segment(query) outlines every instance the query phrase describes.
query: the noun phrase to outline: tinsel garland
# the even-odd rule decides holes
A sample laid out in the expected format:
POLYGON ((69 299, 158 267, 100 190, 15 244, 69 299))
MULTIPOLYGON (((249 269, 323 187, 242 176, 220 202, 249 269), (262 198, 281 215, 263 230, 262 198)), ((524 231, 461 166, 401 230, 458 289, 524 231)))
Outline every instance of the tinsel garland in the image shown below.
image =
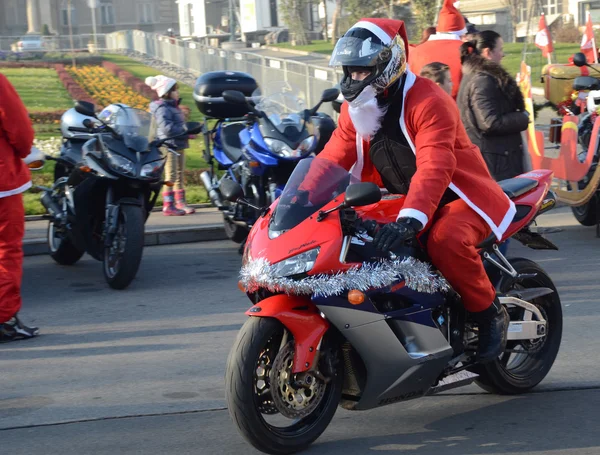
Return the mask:
POLYGON ((329 274, 321 274, 310 276, 297 280, 286 277, 275 276, 273 265, 263 258, 249 260, 242 268, 240 272, 240 281, 247 293, 263 288, 273 292, 283 292, 294 295, 313 295, 317 297, 327 297, 341 294, 346 291, 354 289, 365 291, 369 289, 388 286, 404 278, 407 287, 422 293, 428 293, 445 292, 449 290, 449 285, 443 277, 431 271, 430 265, 414 258, 409 258, 393 260, 384 260, 374 263, 364 263, 360 266, 356 266, 346 271, 329 274))

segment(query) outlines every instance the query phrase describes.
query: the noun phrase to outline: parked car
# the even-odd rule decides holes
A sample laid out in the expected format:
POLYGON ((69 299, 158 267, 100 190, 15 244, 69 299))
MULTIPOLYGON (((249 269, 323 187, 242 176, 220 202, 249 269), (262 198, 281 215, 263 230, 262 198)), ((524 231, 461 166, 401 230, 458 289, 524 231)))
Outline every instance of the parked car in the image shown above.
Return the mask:
POLYGON ((28 35, 22 36, 16 44, 16 51, 41 51, 45 50, 44 46, 43 37, 40 35, 35 35, 31 34, 33 35, 28 35))

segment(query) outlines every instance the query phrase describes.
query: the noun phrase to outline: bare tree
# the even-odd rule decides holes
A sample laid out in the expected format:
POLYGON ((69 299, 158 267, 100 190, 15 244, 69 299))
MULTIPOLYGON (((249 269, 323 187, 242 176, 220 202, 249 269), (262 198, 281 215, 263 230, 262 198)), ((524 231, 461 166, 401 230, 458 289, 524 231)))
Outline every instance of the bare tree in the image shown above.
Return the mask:
POLYGON ((519 8, 527 6, 527 0, 502 0, 502 4, 508 9, 511 17, 512 35, 512 41, 516 41, 517 25, 519 22, 519 8))
POLYGON ((305 0, 282 0, 281 5, 283 18, 288 27, 290 34, 290 40, 294 42, 297 45, 303 45, 310 44, 306 32, 306 27, 303 19, 304 15, 304 10, 308 2, 305 0))
POLYGON ((336 43, 339 32, 339 18, 341 14, 343 6, 343 0, 336 0, 336 6, 332 18, 332 33, 331 40, 332 44, 336 43))

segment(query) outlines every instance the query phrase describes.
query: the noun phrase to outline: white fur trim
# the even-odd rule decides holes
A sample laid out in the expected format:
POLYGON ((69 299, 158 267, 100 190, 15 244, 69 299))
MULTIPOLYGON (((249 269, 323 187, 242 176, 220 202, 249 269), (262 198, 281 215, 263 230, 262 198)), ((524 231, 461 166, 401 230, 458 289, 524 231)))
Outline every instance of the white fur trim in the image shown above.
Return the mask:
POLYGON ((363 143, 362 139, 360 135, 356 134, 356 146, 357 160, 350 170, 351 175, 359 181, 362 181, 362 172, 364 165, 364 159, 363 154, 364 152, 363 147, 363 143))
POLYGON ((6 191, 0 192, 0 198, 3 198, 15 195, 20 194, 31 188, 32 184, 31 180, 25 184, 15 189, 6 191))
POLYGON ((410 208, 400 210, 397 220, 403 217, 408 217, 416 219, 422 224, 423 228, 428 224, 428 218, 426 214, 418 210, 410 208))
MULTIPOLYGON (((516 212, 515 204, 509 198, 510 207, 499 226, 497 226, 487 214, 473 203, 454 183, 450 183, 449 188, 453 191, 473 209, 489 225, 500 242, 503 235, 512 221, 516 212)), ((414 84, 416 77, 413 73, 407 70, 407 76, 404 88, 403 108, 400 117, 400 127, 407 141, 413 152, 416 156, 416 148, 408 132, 406 127, 404 114, 405 110, 405 102, 407 93, 414 84)), ((402 215, 407 210, 412 210, 421 213, 415 209, 405 208, 400 211, 399 217, 409 215, 402 215)), ((426 215, 424 220, 427 220, 426 215)))
POLYGON ((445 33, 440 32, 430 35, 429 40, 428 38, 429 41, 444 40, 461 40, 461 36, 465 34, 466 34, 467 30, 465 27, 463 30, 455 32, 443 32, 445 33))
POLYGON ((490 217, 481 209, 477 206, 452 182, 449 186, 451 190, 455 192, 460 198, 466 202, 468 206, 472 208, 476 213, 482 217, 491 228, 498 241, 502 240, 503 235, 513 219, 516 212, 516 208, 512 200, 511 200, 506 196, 510 203, 510 207, 500 225, 497 227, 490 217))
POLYGON ((365 21, 358 21, 350 30, 357 28, 362 28, 366 29, 370 31, 378 37, 383 43, 387 44, 391 43, 392 39, 385 31, 378 26, 371 22, 365 21))

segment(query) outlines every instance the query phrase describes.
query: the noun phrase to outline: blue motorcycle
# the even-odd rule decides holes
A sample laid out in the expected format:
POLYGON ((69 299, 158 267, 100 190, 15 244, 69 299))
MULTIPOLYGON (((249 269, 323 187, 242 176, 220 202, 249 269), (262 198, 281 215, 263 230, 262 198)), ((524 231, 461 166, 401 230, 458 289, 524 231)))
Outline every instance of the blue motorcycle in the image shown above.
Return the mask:
POLYGON ((218 119, 211 131, 205 131, 205 158, 211 169, 202 173, 201 179, 213 204, 223 212, 226 236, 237 243, 243 243, 255 221, 260 217, 262 209, 271 205, 280 195, 291 174, 300 160, 318 154, 330 138, 336 126, 332 118, 326 114, 317 112, 322 103, 335 101, 339 94, 338 88, 325 90, 318 104, 310 109, 306 109, 298 92, 287 83, 270 84, 270 88, 262 93, 258 88, 249 95, 239 90, 223 90, 222 100, 230 107, 229 112, 248 112, 242 119, 218 119), (224 199, 218 189, 222 179, 230 179, 240 185, 249 204, 232 203, 224 199), (218 171, 226 171, 217 176, 214 160, 218 171), (212 156, 210 153, 212 141, 212 156))

